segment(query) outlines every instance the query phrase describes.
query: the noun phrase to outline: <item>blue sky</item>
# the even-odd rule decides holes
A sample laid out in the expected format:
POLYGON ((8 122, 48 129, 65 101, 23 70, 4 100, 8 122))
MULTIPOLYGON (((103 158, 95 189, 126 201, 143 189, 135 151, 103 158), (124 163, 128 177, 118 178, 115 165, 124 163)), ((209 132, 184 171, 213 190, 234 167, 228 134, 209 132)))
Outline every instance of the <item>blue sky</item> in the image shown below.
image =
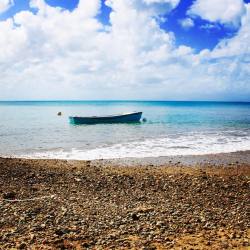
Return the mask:
POLYGON ((98 0, 80 0, 33 0, 33 7, 30 0, 9 0, 9 7, 2 11, 0 6, 0 23, 3 29, 1 46, 6 46, 6 54, 0 58, 0 64, 3 68, 2 83, 4 91, 0 95, 0 99, 18 98, 23 99, 45 98, 72 99, 112 99, 111 92, 118 97, 113 99, 164 99, 249 100, 250 93, 248 64, 249 46, 246 42, 249 35, 249 21, 248 12, 250 0, 222 0, 214 4, 206 0, 152 0, 130 0, 131 4, 123 0, 110 0, 106 3, 98 0), (14 87, 25 74, 23 88, 30 88, 31 84, 26 82, 29 74, 41 81, 39 90, 25 91, 14 87), (60 61, 58 72, 51 73, 53 66, 45 66, 44 62, 49 60, 54 61, 54 65, 60 61), (70 90, 65 93, 58 93, 59 81, 64 83, 70 90), (51 95, 46 96, 47 81, 51 82, 51 95), (14 19, 15 26, 11 27, 6 20, 14 19), (17 68, 24 73, 14 78, 17 68), (68 32, 64 20, 65 15, 69 23, 68 32), (83 95, 79 95, 77 88, 85 90, 83 95), (141 94, 133 92, 141 90, 142 85, 145 92, 141 94), (48 6, 52 11, 43 10, 44 6, 48 6), (86 9, 87 14, 78 14, 78 10, 83 13, 86 9), (77 58, 74 52, 78 52, 81 58, 77 58), (19 54, 18 50, 23 50, 24 55, 19 54), (75 70, 69 67, 75 63, 75 70), (72 14, 64 14, 67 9, 72 14), (237 80, 236 86, 230 84, 237 80), (103 80, 98 76, 103 73, 103 80), (65 10, 60 10, 54 7, 60 7, 65 10), (124 36, 129 29, 128 37, 124 36), (193 85, 186 81, 194 81, 193 85), (11 82, 8 86, 3 82, 11 82), (84 22, 91 26, 85 27, 84 22), (41 53, 36 52, 41 47, 41 53), (96 93, 99 88, 101 93, 96 93), (4 39, 4 31, 7 34, 4 39), (10 37, 10 43, 6 37, 10 37), (123 88, 123 94, 119 91, 123 88), (227 9, 229 5, 232 10, 227 9))
MULTIPOLYGON (((164 16, 167 20, 161 23, 161 27, 162 29, 174 32, 176 39, 177 44, 179 45, 183 44, 188 46, 192 46, 197 52, 205 48, 211 49, 215 47, 221 39, 234 36, 238 29, 234 27, 227 26, 218 24, 214 29, 208 30, 202 29, 202 25, 203 26, 211 22, 204 20, 200 18, 195 18, 195 26, 189 29, 184 29, 177 21, 187 17, 187 11, 195 0, 181 0, 177 8, 173 10, 170 14, 164 16)), ((9 17, 22 10, 32 10, 29 6, 29 0, 14 0, 15 5, 9 9, 6 13, 0 15, 0 20, 4 20, 9 17)), ((46 0, 47 3, 52 6, 58 6, 67 9, 71 11, 77 7, 79 0, 46 0)), ((100 12, 98 15, 99 20, 103 23, 109 25, 109 16, 112 9, 105 5, 104 0, 102 0, 102 4, 100 12)), ((244 0, 245 3, 249 3, 250 0, 244 0)))
POLYGON ((184 29, 178 22, 178 20, 183 19, 187 17, 186 13, 194 1, 195 0, 183 0, 176 9, 172 11, 165 22, 161 26, 162 28, 170 30, 174 32, 176 36, 177 40, 177 44, 184 44, 192 47, 199 51, 205 48, 211 49, 215 47, 218 42, 223 38, 233 36, 237 32, 237 28, 224 26, 224 25, 217 24, 217 27, 210 30, 202 29, 202 25, 203 26, 211 22, 204 20, 200 18, 195 18, 195 26, 189 29, 184 29))

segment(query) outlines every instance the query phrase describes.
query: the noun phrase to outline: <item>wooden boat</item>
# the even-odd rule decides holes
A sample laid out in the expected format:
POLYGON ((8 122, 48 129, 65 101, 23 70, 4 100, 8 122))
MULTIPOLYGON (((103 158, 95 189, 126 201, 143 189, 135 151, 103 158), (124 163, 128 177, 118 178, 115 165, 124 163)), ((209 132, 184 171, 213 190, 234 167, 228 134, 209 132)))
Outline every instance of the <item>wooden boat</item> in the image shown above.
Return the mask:
POLYGON ((71 124, 93 124, 112 123, 128 123, 139 122, 141 118, 142 114, 142 112, 135 112, 131 113, 128 113, 116 115, 104 116, 96 116, 86 117, 70 116, 69 119, 71 124))

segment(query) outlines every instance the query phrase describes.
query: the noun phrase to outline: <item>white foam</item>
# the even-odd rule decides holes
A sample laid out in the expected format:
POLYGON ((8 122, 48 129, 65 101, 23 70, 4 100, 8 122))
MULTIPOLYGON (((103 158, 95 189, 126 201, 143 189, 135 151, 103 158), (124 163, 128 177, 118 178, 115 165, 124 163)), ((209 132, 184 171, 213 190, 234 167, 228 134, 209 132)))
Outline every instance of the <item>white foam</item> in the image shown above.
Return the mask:
POLYGON ((184 135, 177 138, 165 138, 149 139, 141 141, 137 141, 128 143, 115 144, 110 146, 103 147, 99 147, 89 150, 78 149, 74 148, 69 151, 61 150, 41 152, 37 152, 32 154, 27 154, 20 156, 25 158, 52 159, 68 159, 83 160, 106 159, 110 159, 132 157, 137 157, 141 158, 146 157, 172 156, 185 155, 197 155, 221 153, 226 153, 240 151, 250 150, 250 136, 241 137, 216 134, 207 134, 191 133, 193 134, 184 135))

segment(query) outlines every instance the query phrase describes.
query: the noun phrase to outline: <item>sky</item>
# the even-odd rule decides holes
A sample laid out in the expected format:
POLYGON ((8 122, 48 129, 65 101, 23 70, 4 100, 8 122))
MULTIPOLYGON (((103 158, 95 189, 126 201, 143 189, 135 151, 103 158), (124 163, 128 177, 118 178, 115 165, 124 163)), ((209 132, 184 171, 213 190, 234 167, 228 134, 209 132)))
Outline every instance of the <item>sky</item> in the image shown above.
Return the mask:
POLYGON ((250 0, 89 0, 0 0, 0 100, 197 100, 220 101, 250 101, 250 0))

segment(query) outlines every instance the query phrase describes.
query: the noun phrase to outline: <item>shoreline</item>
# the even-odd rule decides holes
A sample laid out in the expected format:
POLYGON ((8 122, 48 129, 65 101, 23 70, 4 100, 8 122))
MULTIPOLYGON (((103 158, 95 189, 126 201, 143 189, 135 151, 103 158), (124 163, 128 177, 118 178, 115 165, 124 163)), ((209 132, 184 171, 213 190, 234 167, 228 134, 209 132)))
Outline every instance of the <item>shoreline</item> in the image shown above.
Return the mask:
POLYGON ((156 166, 173 165, 194 166, 198 165, 201 166, 212 165, 221 166, 242 164, 246 164, 250 165, 250 150, 245 150, 241 151, 237 151, 233 152, 210 154, 192 155, 178 155, 168 156, 146 157, 130 157, 118 158, 104 159, 82 160, 76 159, 46 158, 18 157, 14 155, 0 155, 0 159, 12 159, 35 160, 58 160, 67 161, 90 162, 96 164, 103 165, 110 164, 114 166, 144 166, 149 165, 156 166))
POLYGON ((237 163, 217 165, 210 161, 213 156, 209 156, 209 163, 202 164, 184 165, 180 163, 168 162, 163 163, 163 159, 158 159, 154 166, 143 161, 140 165, 137 161, 118 164, 114 161, 93 161, 25 159, 7 158, 0 158, 0 249, 16 248, 21 249, 156 249, 249 249, 250 229, 247 210, 250 185, 250 164, 242 161, 249 158, 249 153, 240 153, 228 158, 238 159, 237 163), (240 162, 239 155, 242 157, 240 162))

